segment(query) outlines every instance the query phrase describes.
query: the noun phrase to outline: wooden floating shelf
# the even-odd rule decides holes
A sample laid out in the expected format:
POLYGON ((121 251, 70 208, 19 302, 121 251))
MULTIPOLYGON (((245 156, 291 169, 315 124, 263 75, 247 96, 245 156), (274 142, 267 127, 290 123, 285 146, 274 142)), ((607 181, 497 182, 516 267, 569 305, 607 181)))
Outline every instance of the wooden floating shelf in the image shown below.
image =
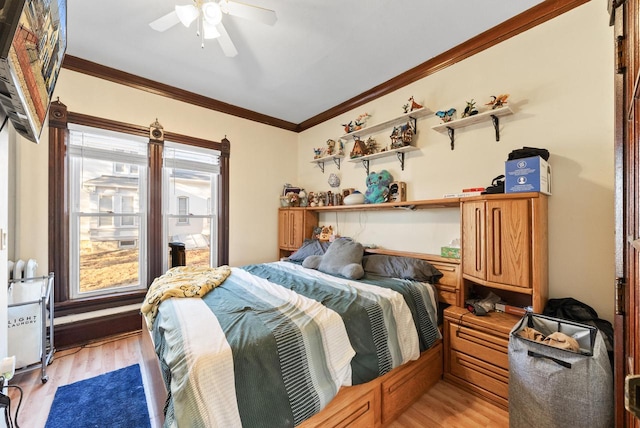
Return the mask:
POLYGON ((336 206, 308 207, 305 209, 312 211, 363 211, 386 210, 402 209, 405 210, 426 209, 433 208, 455 208, 459 207, 461 198, 441 198, 439 199, 413 201, 390 202, 375 204, 342 205, 336 206))

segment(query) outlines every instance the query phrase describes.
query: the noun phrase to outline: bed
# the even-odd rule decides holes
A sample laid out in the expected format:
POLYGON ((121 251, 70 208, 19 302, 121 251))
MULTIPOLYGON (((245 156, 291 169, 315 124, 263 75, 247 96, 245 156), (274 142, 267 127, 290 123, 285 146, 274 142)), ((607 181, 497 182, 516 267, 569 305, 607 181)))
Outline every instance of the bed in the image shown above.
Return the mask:
POLYGON ((221 285, 201 299, 170 299, 161 304, 151 332, 143 318, 143 348, 146 384, 152 400, 153 421, 157 425, 176 426, 178 421, 189 421, 188 426, 286 426, 315 427, 346 426, 379 427, 387 425, 441 378, 443 353, 435 302, 458 304, 460 279, 459 261, 430 255, 383 250, 369 250, 368 254, 427 261, 442 274, 434 288, 420 281, 392 279, 369 273, 357 280, 331 275, 290 262, 278 262, 232 268, 231 274, 221 285))

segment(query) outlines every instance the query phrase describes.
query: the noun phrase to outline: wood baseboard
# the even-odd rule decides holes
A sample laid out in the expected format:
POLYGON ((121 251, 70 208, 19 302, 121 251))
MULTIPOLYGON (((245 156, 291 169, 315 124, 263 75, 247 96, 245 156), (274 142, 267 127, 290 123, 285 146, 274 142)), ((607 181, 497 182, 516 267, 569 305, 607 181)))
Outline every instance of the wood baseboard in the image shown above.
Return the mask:
POLYGON ((54 344, 57 349, 61 349, 68 348, 111 336, 140 330, 140 314, 138 310, 134 310, 120 313, 66 324, 54 326, 54 344))

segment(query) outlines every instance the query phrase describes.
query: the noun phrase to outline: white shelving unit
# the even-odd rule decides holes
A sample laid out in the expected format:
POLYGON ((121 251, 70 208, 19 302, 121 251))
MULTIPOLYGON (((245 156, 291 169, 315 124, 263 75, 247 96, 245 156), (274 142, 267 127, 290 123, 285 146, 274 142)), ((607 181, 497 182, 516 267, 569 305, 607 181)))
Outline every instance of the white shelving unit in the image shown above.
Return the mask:
POLYGON ((369 173, 369 161, 371 160, 390 156, 394 154, 397 156, 399 161, 401 165, 401 170, 404 170, 404 154, 408 152, 415 151, 419 150, 419 148, 414 146, 404 146, 396 149, 392 149, 368 155, 355 158, 349 159, 349 162, 362 162, 365 168, 367 176, 369 173))
POLYGON ((340 169, 341 160, 344 156, 344 154, 334 154, 336 155, 332 155, 326 156, 312 160, 311 163, 316 163, 323 173, 324 173, 325 167, 325 162, 332 161, 333 161, 339 171, 340 169))
MULTIPOLYGON (((433 112, 427 108, 423 108, 411 111, 386 121, 369 126, 366 126, 358 130, 347 133, 339 137, 339 140, 346 140, 358 138, 363 139, 368 136, 376 134, 386 129, 390 129, 396 126, 411 122, 413 130, 417 132, 417 119, 433 114, 433 112)), ((400 162, 402 171, 404 168, 404 153, 419 150, 416 146, 406 146, 398 148, 392 149, 360 157, 349 159, 349 162, 362 162, 365 167, 367 175, 369 174, 369 161, 374 159, 391 156, 395 154, 400 162)), ((333 155, 315 159, 311 162, 317 164, 324 173, 324 163, 332 159, 340 170, 340 159, 344 155, 333 155)))
POLYGON ((505 116, 513 114, 513 112, 509 106, 504 106, 493 110, 489 110, 476 114, 476 115, 450 121, 433 126, 432 129, 439 132, 447 132, 449 136, 451 144, 451 150, 454 150, 455 133, 455 129, 467 127, 479 123, 491 120, 495 129, 496 141, 499 141, 500 137, 499 126, 499 118, 505 116))
POLYGON ((410 120, 414 121, 414 129, 416 124, 417 119, 433 114, 434 113, 427 108, 423 107, 423 108, 405 113, 399 116, 384 122, 369 126, 364 127, 359 130, 348 133, 341 136, 340 139, 347 139, 355 137, 359 137, 362 139, 366 136, 372 135, 387 128, 391 128, 397 125, 403 124, 410 120))

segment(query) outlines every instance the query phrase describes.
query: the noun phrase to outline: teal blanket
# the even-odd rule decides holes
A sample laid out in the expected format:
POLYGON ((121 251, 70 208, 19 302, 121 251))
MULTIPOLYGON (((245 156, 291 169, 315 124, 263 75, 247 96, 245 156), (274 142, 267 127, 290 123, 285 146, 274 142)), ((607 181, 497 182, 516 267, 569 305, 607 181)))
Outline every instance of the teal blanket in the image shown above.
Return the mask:
POLYGON ((335 395, 340 387, 369 381, 412 359, 440 337, 436 324, 433 290, 424 284, 409 281, 367 277, 358 282, 327 275, 284 262, 235 267, 224 283, 201 299, 170 299, 162 303, 153 326, 154 341, 170 394, 166 410, 165 426, 211 427, 215 426, 272 427, 293 427, 320 411, 335 395))

